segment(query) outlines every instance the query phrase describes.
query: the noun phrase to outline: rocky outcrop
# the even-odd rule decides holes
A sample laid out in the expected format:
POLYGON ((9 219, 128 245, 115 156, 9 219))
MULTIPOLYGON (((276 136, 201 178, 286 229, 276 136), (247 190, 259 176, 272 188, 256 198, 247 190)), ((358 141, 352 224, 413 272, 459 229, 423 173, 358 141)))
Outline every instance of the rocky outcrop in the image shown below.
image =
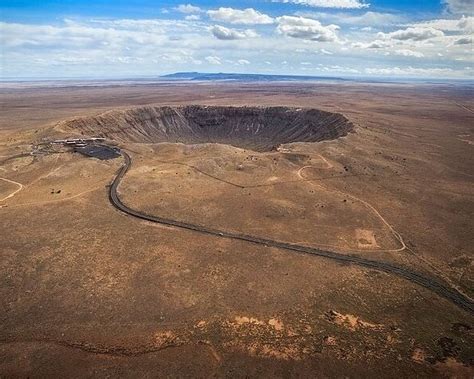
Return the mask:
POLYGON ((279 107, 239 107, 199 106, 167 107, 143 107, 124 110, 114 110, 96 116, 73 119, 62 123, 61 129, 89 136, 103 137, 122 142, 156 143, 161 142, 204 143, 221 143, 261 151, 271 150, 282 144, 294 142, 314 142, 334 139, 345 135, 353 130, 353 124, 341 114, 322 111, 315 109, 279 107))

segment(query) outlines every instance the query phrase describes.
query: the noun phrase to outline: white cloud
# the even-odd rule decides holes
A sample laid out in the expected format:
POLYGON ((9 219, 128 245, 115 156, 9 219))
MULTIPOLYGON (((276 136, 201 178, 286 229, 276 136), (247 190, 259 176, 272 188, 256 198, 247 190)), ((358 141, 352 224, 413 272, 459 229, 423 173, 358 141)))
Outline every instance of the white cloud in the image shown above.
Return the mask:
POLYGON ((454 45, 472 45, 473 41, 473 40, 472 36, 464 36, 454 41, 454 45))
POLYGON ((252 8, 248 8, 243 10, 222 7, 216 10, 209 10, 207 13, 212 20, 217 21, 225 22, 233 24, 269 24, 273 23, 273 19, 269 16, 265 14, 259 12, 252 8))
POLYGON ((208 56, 204 58, 206 59, 205 60, 211 64, 217 65, 221 65, 222 63, 220 58, 216 56, 208 56))
POLYGON ((296 15, 304 17, 313 18, 318 20, 322 20, 343 25, 352 25, 364 27, 370 27, 385 26, 404 23, 406 21, 406 17, 398 14, 368 11, 361 14, 354 14, 354 12, 316 12, 306 11, 304 12, 296 12, 296 15))
POLYGON ((460 14, 464 13, 465 14, 472 14, 474 5, 472 0, 445 0, 445 4, 447 5, 448 10, 452 12, 453 13, 460 14))
POLYGON ((327 8, 340 8, 357 9, 369 7, 370 4, 361 2, 358 0, 272 0, 275 2, 290 3, 304 5, 312 7, 327 8))
POLYGON ((202 18, 198 15, 193 14, 191 15, 187 15, 185 18, 185 20, 190 21, 197 21, 201 19, 202 18))
POLYGON ((242 31, 237 30, 218 25, 214 25, 214 26, 210 28, 211 33, 217 38, 221 40, 233 40, 258 37, 258 34, 254 31, 249 29, 242 31))
POLYGON ((390 44, 386 41, 376 40, 371 42, 367 43, 360 42, 352 43, 352 47, 354 48, 369 49, 381 49, 390 46, 390 44))
POLYGON ((449 68, 416 68, 409 66, 408 67, 370 68, 365 68, 365 73, 372 75, 393 76, 407 76, 430 77, 449 77, 457 74, 453 69, 449 68))
POLYGON ((359 15, 346 14, 343 18, 346 24, 359 25, 372 27, 377 26, 384 26, 396 24, 401 22, 405 18, 402 16, 397 14, 378 12, 369 11, 359 15))
POLYGON ((182 4, 174 8, 178 11, 182 13, 188 14, 192 14, 199 13, 202 11, 200 7, 194 6, 190 4, 182 4))
POLYGON ((66 26, 34 25, 28 25, 8 23, 0 23, 0 27, 2 31, 2 37, 6 46, 27 47, 47 47, 56 49, 63 48, 95 48, 103 46, 115 46, 128 43, 141 45, 162 43, 166 38, 163 32, 164 24, 159 22, 151 22, 151 20, 143 20, 139 27, 128 20, 123 20, 124 24, 128 24, 128 28, 111 23, 106 26, 99 26, 76 24, 66 20, 66 26))
POLYGON ((343 73, 358 74, 361 72, 358 70, 350 67, 346 67, 338 65, 332 65, 326 66, 321 64, 317 65, 320 66, 321 70, 325 72, 330 72, 343 73))
POLYGON ((424 54, 420 52, 407 49, 399 49, 394 51, 394 54, 403 56, 407 57, 411 57, 420 58, 424 57, 424 54))
POLYGON ((240 65, 248 65, 251 63, 248 60, 244 59, 240 59, 236 62, 240 65))
MULTIPOLYGON (((463 15, 459 21, 458 25, 461 30, 472 33, 474 32, 474 17, 472 16, 466 17, 463 15)), ((472 10, 471 8, 471 12, 472 14, 472 10)))
MULTIPOLYGON (((224 71, 244 67, 250 71, 264 70, 277 73, 303 73, 305 69, 315 73, 343 71, 349 73, 358 70, 363 73, 365 67, 399 66, 400 71, 415 66, 414 75, 428 76, 422 69, 440 66, 451 69, 453 73, 439 72, 444 76, 467 76, 473 73, 461 68, 473 64, 472 47, 472 36, 467 30, 472 27, 472 17, 443 18, 410 24, 405 20, 395 28, 389 25, 379 34, 375 31, 361 31, 362 23, 354 29, 347 24, 341 24, 342 31, 335 21, 350 12, 337 11, 331 13, 338 16, 315 19, 307 17, 285 16, 273 20, 275 26, 260 26, 238 27, 230 24, 209 21, 205 13, 185 14, 180 18, 134 19, 71 19, 43 25, 0 23, 2 47, 2 76, 94 76, 133 75, 139 72, 144 75, 154 75, 165 72, 199 70, 202 64, 224 71), (317 55, 317 61, 309 67, 300 62, 312 62, 317 55), (201 15, 201 21, 197 22, 194 16, 201 15)), ((354 16, 376 17, 373 12, 360 11, 354 16)), ((362 22, 358 19, 349 22, 362 22)), ((318 12, 307 12, 314 15, 318 12)))
POLYGON ((378 33, 379 38, 386 39, 391 39, 403 41, 411 40, 414 41, 422 41, 430 39, 436 37, 440 37, 445 36, 443 32, 437 29, 430 27, 410 27, 404 30, 399 30, 389 33, 378 33))
POLYGON ((288 16, 284 16, 277 18, 278 25, 277 29, 279 33, 289 37, 302 39, 321 42, 334 42, 338 41, 337 30, 340 28, 336 25, 330 24, 332 25, 323 26, 319 21, 307 18, 288 16))
POLYGON ((465 32, 470 33, 474 32, 474 17, 470 16, 468 17, 462 15, 460 19, 438 19, 421 22, 415 23, 408 26, 415 27, 420 27, 424 28, 429 27, 444 31, 456 32, 461 31, 465 32))

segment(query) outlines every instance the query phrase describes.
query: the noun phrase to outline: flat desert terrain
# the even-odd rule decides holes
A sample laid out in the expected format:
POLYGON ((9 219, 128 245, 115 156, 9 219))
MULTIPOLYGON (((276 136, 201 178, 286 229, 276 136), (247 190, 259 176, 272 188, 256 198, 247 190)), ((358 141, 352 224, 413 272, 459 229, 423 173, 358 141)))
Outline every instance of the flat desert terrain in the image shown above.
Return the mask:
POLYGON ((474 105, 471 87, 461 85, 356 83, 160 83, 77 86, 5 85, 0 91, 0 246, 0 377, 279 377, 443 377, 472 378, 474 374, 474 225, 474 105), (111 159, 96 159, 64 145, 50 143, 57 139, 101 137, 120 154, 111 159), (172 220, 171 224, 135 217, 111 205, 114 179, 124 168, 128 156, 131 163, 115 189, 120 201, 131 210, 161 220, 172 220))

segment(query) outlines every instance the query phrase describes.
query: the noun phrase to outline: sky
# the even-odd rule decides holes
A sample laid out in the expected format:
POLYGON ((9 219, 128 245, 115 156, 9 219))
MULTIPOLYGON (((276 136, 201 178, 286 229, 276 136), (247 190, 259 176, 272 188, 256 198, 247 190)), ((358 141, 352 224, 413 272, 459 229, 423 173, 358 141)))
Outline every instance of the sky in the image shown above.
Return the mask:
POLYGON ((0 78, 120 78, 147 77, 183 71, 282 74, 351 77, 393 77, 473 79, 474 0, 226 0, 218 1, 198 0, 191 2, 182 1, 68 0, 3 0, 0 4, 0 78))

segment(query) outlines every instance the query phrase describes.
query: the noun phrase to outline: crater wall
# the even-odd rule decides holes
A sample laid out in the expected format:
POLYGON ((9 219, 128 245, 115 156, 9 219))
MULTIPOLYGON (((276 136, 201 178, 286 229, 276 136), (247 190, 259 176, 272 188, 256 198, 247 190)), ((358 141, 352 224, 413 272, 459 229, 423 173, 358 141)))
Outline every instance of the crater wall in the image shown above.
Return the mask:
POLYGON ((114 110, 95 116, 72 119, 61 123, 61 129, 84 135, 102 137, 121 142, 155 143, 162 142, 199 143, 220 143, 260 151, 272 150, 282 144, 294 142, 315 142, 334 139, 346 135, 353 130, 353 124, 341 114, 306 108, 272 107, 230 107, 193 105, 189 106, 171 107, 167 106, 153 107, 149 106, 124 110, 114 110))

